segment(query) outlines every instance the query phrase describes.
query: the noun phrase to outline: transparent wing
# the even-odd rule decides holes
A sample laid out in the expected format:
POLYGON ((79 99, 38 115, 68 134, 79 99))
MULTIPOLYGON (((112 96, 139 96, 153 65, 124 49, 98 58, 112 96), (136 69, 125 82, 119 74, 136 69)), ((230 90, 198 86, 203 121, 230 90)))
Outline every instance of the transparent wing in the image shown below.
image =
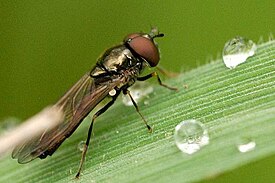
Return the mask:
POLYGON ((95 83, 94 79, 90 77, 88 73, 87 73, 54 105, 64 112, 64 120, 54 128, 50 130, 46 130, 43 134, 36 137, 28 140, 23 144, 15 148, 12 154, 12 158, 17 158, 19 163, 26 163, 38 157, 43 158, 53 154, 58 147, 62 144, 62 142, 72 134, 80 124, 82 120, 86 117, 93 108, 108 95, 109 91, 113 89, 117 83, 113 82, 109 82, 95 83))

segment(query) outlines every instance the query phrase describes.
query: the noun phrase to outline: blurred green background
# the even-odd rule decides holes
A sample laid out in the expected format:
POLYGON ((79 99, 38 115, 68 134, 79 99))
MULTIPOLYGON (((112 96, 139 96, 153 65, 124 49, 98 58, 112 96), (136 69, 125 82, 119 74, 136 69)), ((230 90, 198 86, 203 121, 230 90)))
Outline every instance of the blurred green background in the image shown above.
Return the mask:
POLYGON ((0 76, 0 120, 12 116, 23 119, 31 116, 46 106, 55 102, 87 71, 91 69, 99 55, 107 48, 122 41, 125 35, 132 32, 149 31, 151 26, 157 26, 161 32, 165 33, 165 37, 157 40, 161 51, 161 66, 171 71, 186 71, 219 57, 226 41, 234 36, 239 35, 249 38, 257 42, 262 35, 267 40, 269 34, 274 32, 275 4, 274 0, 244 1, 235 0, 231 1, 179 1, 120 1, 90 1, 86 0, 78 1, 69 0, 51 1, 27 1, 23 0, 5 1, 1 0, 0 18, 0 61, 1 65, 0 76))

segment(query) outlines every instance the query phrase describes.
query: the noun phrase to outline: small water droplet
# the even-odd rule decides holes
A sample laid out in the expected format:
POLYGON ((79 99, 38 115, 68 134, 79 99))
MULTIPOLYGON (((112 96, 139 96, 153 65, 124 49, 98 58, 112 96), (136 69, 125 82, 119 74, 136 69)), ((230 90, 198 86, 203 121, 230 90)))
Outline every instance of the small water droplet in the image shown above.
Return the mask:
POLYGON ((226 66, 227 67, 231 69, 235 68, 237 66, 242 63, 246 61, 248 57, 250 57, 254 55, 257 48, 256 44, 251 40, 238 36, 228 41, 225 45, 223 51, 223 60, 226 66))
POLYGON ((252 140, 248 138, 242 138, 238 144, 237 145, 238 150, 242 153, 245 153, 251 151, 255 149, 256 145, 255 141, 252 140))
POLYGON ((206 129, 202 123, 196 120, 192 119, 190 120, 183 121, 176 126, 174 136, 177 147, 183 152, 188 154, 192 154, 196 152, 201 149, 201 147, 205 146, 205 145, 209 144, 209 138, 207 129, 206 129))
POLYGON ((147 100, 145 100, 144 103, 144 105, 149 105, 150 102, 147 100))
POLYGON ((112 89, 109 93, 110 96, 114 96, 116 94, 116 90, 114 89, 112 89))
MULTIPOLYGON (((149 83, 143 82, 139 82, 137 83, 131 87, 129 89, 131 95, 137 104, 138 103, 140 102, 147 97, 148 98, 149 98, 148 95, 153 92, 153 87, 148 84, 149 83)), ((127 95, 122 95, 122 99, 123 103, 127 106, 132 106, 133 104, 129 96, 127 95)), ((146 103, 145 101, 144 103, 146 103)))
POLYGON ((117 129, 116 133, 118 134, 119 132, 117 129))
POLYGON ((78 150, 82 152, 83 152, 85 143, 85 141, 80 141, 78 144, 78 150))

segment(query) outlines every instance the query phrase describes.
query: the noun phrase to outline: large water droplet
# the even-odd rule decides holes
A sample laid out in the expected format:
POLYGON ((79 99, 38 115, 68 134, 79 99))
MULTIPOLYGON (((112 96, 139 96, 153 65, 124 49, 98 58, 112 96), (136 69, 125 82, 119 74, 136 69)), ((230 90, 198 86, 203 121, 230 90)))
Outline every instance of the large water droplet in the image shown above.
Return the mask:
POLYGON ((183 121, 176 126, 174 136, 177 147, 183 152, 188 154, 192 154, 196 152, 201 149, 201 147, 205 146, 205 145, 209 144, 209 138, 207 129, 206 129, 202 123, 193 119, 189 120, 183 121))
POLYGON ((225 45, 223 51, 223 60, 226 66, 227 67, 231 69, 235 68, 237 66, 242 63, 246 61, 248 57, 250 57, 254 55, 257 48, 256 44, 251 40, 238 36, 228 41, 225 45))
POLYGON ((237 145, 238 150, 242 153, 245 153, 251 151, 255 149, 256 145, 255 141, 252 140, 248 138, 242 138, 237 145))
MULTIPOLYGON (((143 82, 139 82, 137 83, 131 87, 129 89, 131 95, 135 101, 137 103, 138 103, 145 99, 149 94, 153 92, 153 87, 148 84, 149 83, 143 82)), ((133 104, 130 98, 126 95, 122 95, 122 99, 123 103, 127 106, 132 106, 133 104)))

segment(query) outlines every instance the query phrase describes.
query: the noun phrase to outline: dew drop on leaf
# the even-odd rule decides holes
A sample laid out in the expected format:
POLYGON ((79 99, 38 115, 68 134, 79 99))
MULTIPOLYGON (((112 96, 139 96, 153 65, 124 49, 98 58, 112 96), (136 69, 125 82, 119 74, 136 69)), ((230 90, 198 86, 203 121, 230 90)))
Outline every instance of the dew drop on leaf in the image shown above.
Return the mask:
POLYGON ((201 147, 205 146, 205 145, 209 144, 209 139, 208 132, 204 125, 200 122, 196 120, 192 119, 190 120, 182 121, 176 126, 174 136, 177 147, 184 153, 188 154, 192 154, 196 152, 201 149, 201 147))
POLYGON ((80 141, 78 144, 78 150, 82 152, 83 152, 85 143, 85 141, 80 141))
POLYGON ((250 57, 254 55, 257 48, 256 44, 251 40, 238 36, 228 41, 225 45, 223 51, 223 60, 226 66, 227 67, 231 69, 235 68, 237 66, 242 63, 246 61, 248 57, 250 57))
POLYGON ((237 149, 238 147, 239 152, 244 153, 251 151, 255 149, 256 145, 255 141, 252 140, 248 138, 243 138, 240 140, 239 141, 237 145, 237 149))

